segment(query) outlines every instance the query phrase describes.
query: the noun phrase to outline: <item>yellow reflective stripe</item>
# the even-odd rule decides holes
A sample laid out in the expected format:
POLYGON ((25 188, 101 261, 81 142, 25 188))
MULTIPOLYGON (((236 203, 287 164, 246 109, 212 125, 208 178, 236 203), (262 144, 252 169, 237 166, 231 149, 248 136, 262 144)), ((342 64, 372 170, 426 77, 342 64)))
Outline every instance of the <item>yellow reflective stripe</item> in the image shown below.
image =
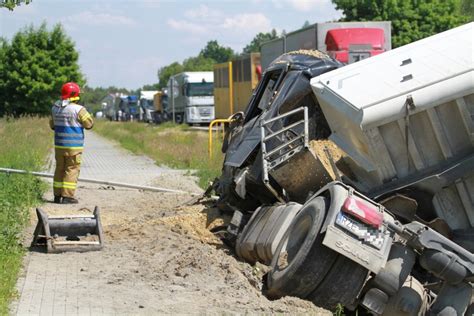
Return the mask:
POLYGON ((75 188, 77 187, 77 183, 75 182, 60 182, 54 181, 53 183, 53 187, 62 188, 75 188))
POLYGON ((64 149, 72 149, 76 150, 79 149, 83 149, 83 147, 73 147, 61 146, 55 145, 55 148, 64 149))
POLYGON ((83 120, 90 119, 92 118, 90 114, 88 113, 84 114, 79 116, 80 120, 85 121, 83 120))
POLYGON ((53 187, 56 188, 62 188, 63 186, 63 182, 58 182, 54 181, 53 183, 53 187))

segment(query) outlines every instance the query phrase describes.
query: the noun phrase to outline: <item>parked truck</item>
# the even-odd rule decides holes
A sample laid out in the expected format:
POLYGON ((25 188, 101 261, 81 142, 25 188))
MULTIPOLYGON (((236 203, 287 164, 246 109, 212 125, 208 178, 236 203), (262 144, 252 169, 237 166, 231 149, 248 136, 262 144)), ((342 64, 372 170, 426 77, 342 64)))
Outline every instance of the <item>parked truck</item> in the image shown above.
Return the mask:
POLYGON ((139 120, 151 123, 153 122, 153 114, 155 110, 154 105, 154 95, 159 91, 149 90, 142 90, 144 91, 140 91, 139 108, 139 120))
POLYGON ((168 86, 170 113, 174 122, 181 123, 193 124, 208 123, 214 119, 213 73, 213 72, 185 72, 174 75, 169 79, 168 86))
POLYGON ((163 90, 157 92, 153 97, 154 112, 152 113, 154 123, 159 124, 169 120, 170 119, 168 101, 167 89, 163 89, 163 90))
POLYGON ((317 23, 287 34, 277 39, 262 44, 261 49, 261 58, 262 68, 266 69, 273 60, 285 52, 295 51, 301 49, 315 49, 326 53, 335 59, 347 64, 361 60, 371 56, 374 56, 391 49, 391 22, 383 21, 375 22, 343 22, 317 23))
POLYGON ((266 277, 265 294, 273 299, 288 295, 310 300, 317 305, 334 310, 339 303, 351 310, 360 307, 375 315, 473 315, 474 307, 471 302, 474 273, 474 54, 473 44, 474 22, 347 66, 325 53, 301 50, 281 55, 267 68, 244 113, 235 113, 223 145, 225 156, 222 174, 214 187, 219 196, 218 207, 233 214, 225 237, 235 245, 236 254, 250 263, 259 262, 272 266, 266 277))

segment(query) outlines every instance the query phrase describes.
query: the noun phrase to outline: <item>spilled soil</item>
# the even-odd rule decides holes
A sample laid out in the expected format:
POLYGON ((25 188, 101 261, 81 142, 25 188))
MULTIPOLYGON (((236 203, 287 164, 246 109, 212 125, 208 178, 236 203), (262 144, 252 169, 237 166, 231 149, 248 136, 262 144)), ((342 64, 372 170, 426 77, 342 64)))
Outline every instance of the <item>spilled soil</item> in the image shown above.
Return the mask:
MULTIPOLYGON (((67 272, 77 276, 76 288, 90 288, 77 299, 86 301, 91 311, 99 311, 103 313, 150 314, 164 313, 185 314, 292 314, 330 315, 331 313, 317 307, 310 302, 290 297, 272 301, 262 295, 262 276, 266 270, 265 266, 253 266, 236 258, 233 251, 209 230, 224 224, 229 220, 229 215, 221 213, 209 203, 190 205, 185 203, 193 198, 185 194, 156 193, 91 185, 80 185, 77 194, 80 200, 79 205, 58 205, 47 202, 42 208, 51 215, 91 213, 95 204, 100 207, 106 245, 101 252, 67 253, 56 255, 31 252, 26 262, 46 265, 53 270, 69 265, 67 272)), ((155 186, 174 188, 195 192, 199 190, 194 179, 184 173, 171 177, 156 177, 155 186)), ((26 236, 25 243, 29 242, 37 218, 32 210, 32 224, 26 236)), ((48 192, 44 199, 51 199, 52 192, 48 192)), ((29 270, 26 265, 24 279, 29 270)))

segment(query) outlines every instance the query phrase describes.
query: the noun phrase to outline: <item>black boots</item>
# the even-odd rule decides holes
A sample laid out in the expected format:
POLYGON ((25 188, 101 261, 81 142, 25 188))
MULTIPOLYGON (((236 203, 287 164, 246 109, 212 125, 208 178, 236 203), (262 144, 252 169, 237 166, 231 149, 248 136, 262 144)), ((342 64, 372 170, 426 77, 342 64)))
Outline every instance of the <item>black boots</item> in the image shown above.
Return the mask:
POLYGON ((78 200, 72 197, 62 197, 61 205, 62 204, 78 204, 78 200))
POLYGON ((78 202, 78 200, 74 198, 70 197, 68 197, 54 196, 54 203, 59 204, 77 204, 78 202))

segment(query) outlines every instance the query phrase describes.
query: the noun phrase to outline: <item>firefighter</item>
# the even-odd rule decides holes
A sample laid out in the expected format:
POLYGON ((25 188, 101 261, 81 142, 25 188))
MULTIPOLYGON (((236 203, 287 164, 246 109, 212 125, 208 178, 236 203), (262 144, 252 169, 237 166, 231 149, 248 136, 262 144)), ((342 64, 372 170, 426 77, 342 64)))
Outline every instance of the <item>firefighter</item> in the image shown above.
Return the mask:
POLYGON ((61 99, 54 104, 52 108, 52 116, 50 120, 50 127, 54 130, 55 154, 56 166, 53 185, 54 197, 54 203, 65 204, 75 204, 79 202, 74 196, 79 174, 84 142, 84 129, 91 129, 93 126, 93 120, 91 116, 84 107, 76 103, 79 99, 80 93, 80 89, 79 85, 73 82, 68 82, 63 85, 61 91, 61 99))

